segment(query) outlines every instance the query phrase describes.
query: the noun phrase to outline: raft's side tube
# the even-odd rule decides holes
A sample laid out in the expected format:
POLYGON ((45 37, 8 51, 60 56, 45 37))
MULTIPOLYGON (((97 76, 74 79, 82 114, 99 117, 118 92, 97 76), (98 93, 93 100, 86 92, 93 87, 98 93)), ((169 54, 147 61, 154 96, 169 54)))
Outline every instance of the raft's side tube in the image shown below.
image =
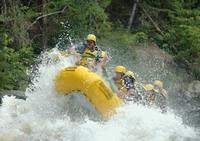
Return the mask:
POLYGON ((107 118, 111 116, 115 111, 115 108, 119 107, 123 103, 121 99, 115 94, 112 92, 111 88, 109 88, 101 77, 94 73, 90 71, 86 68, 82 66, 77 66, 79 67, 70 67, 66 68, 60 72, 59 73, 56 77, 55 82, 55 87, 57 92, 63 94, 70 94, 70 93, 79 91, 86 96, 89 101, 93 104, 97 111, 101 113, 103 117, 107 118))

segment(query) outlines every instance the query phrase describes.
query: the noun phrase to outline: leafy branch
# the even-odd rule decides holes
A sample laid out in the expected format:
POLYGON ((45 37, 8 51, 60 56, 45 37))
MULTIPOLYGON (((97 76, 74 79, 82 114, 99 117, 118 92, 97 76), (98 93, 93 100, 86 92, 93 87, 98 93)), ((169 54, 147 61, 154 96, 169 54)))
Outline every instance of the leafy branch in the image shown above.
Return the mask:
POLYGON ((51 13, 45 14, 38 17, 37 17, 35 21, 28 26, 27 31, 35 24, 38 23, 36 22, 43 18, 46 17, 51 16, 57 14, 64 13, 64 12, 66 8, 66 5, 62 10, 53 12, 51 13))

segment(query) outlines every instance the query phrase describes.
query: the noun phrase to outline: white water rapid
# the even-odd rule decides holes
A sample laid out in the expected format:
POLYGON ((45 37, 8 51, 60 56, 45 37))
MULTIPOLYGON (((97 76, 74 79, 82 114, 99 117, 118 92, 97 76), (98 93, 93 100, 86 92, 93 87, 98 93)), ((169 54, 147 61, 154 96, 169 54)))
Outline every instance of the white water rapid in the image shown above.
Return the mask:
POLYGON ((107 121, 91 120, 89 116, 96 116, 94 111, 89 113, 87 101, 81 102, 80 97, 78 103, 71 102, 72 97, 68 96, 57 95, 54 89, 54 78, 60 69, 65 67, 74 65, 74 57, 64 57, 56 50, 55 50, 49 54, 45 53, 43 54, 41 63, 37 67, 38 72, 34 72, 35 75, 32 79, 32 84, 27 88, 26 93, 27 97, 26 101, 6 96, 3 99, 2 107, 0 105, 0 141, 196 141, 200 140, 198 132, 194 129, 183 124, 181 119, 171 112, 163 114, 157 109, 144 107, 145 106, 134 104, 128 104, 118 109, 116 115, 107 121), (56 62, 51 60, 56 56, 60 56, 56 62), (70 117, 75 117, 79 116, 78 120, 75 120, 70 117))

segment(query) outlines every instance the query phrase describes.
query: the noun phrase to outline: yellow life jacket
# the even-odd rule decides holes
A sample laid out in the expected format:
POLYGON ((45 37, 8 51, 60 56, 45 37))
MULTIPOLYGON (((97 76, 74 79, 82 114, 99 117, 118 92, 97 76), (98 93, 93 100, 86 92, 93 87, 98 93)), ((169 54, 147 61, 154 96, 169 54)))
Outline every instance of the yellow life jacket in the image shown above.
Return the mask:
POLYGON ((128 90, 124 87, 123 83, 123 79, 117 79, 116 78, 115 83, 118 89, 119 90, 126 93, 127 91, 128 90))
POLYGON ((83 53, 82 53, 80 62, 79 63, 80 65, 88 67, 86 66, 90 65, 91 67, 91 64, 93 68, 94 67, 97 65, 97 62, 103 62, 101 61, 105 62, 106 61, 105 57, 106 59, 106 53, 103 51, 96 51, 98 50, 91 51, 90 49, 86 48, 83 53))
POLYGON ((147 94, 147 101, 150 105, 155 104, 156 100, 157 100, 156 93, 151 91, 149 91, 145 94, 147 94))

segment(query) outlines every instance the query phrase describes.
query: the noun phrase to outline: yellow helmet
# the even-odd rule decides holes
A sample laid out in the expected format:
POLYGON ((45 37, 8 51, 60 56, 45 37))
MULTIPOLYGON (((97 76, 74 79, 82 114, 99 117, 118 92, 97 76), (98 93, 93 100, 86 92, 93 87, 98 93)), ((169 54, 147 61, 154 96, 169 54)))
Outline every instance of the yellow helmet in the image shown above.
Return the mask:
POLYGON ((127 70, 124 66, 116 66, 115 68, 115 72, 120 73, 124 73, 125 74, 127 70))
POLYGON ((159 80, 155 80, 153 84, 155 86, 159 86, 157 87, 163 88, 163 82, 159 80))
POLYGON ((135 78, 135 74, 131 71, 127 71, 125 75, 135 78))
POLYGON ((96 44, 96 36, 93 34, 88 34, 87 39, 87 40, 91 40, 95 42, 96 44))
POLYGON ((148 84, 144 86, 144 89, 147 91, 154 91, 154 86, 152 84, 148 84))

